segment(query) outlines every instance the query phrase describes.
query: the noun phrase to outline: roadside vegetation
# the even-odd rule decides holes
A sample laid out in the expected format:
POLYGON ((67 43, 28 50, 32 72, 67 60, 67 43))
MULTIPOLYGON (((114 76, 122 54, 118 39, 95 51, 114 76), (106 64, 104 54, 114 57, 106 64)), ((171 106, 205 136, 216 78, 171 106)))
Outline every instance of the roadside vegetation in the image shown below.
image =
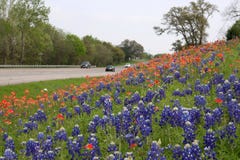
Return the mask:
POLYGON ((43 88, 42 92, 37 96, 31 96, 32 91, 25 91, 22 97, 18 93, 13 91, 2 99, 0 103, 0 134, 2 138, 0 142, 0 154, 2 159, 97 159, 146 159, 150 160, 154 159, 187 159, 191 157, 195 159, 238 159, 240 152, 238 137, 240 136, 240 105, 240 73, 239 56, 240 44, 238 39, 226 42, 219 41, 181 51, 172 55, 166 54, 152 60, 147 63, 139 63, 134 67, 130 67, 115 75, 95 78, 87 77, 81 82, 77 80, 75 84, 67 85, 59 81, 54 83, 57 87, 56 90, 47 84, 40 87, 37 92, 43 88), (50 90, 44 90, 45 86, 50 90))

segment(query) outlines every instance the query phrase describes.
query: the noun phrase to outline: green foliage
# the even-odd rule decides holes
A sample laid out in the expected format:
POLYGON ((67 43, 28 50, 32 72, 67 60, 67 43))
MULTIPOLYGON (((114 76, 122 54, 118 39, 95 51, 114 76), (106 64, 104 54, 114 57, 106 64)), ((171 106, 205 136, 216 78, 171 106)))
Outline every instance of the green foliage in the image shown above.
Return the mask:
POLYGON ((132 59, 140 58, 144 51, 144 49, 142 45, 138 43, 134 40, 129 40, 127 39, 122 42, 121 43, 119 47, 124 51, 125 55, 125 60, 128 61, 132 59))
POLYGON ((235 22, 228 30, 226 34, 227 41, 228 40, 230 40, 235 38, 239 38, 240 36, 240 20, 239 20, 235 22))

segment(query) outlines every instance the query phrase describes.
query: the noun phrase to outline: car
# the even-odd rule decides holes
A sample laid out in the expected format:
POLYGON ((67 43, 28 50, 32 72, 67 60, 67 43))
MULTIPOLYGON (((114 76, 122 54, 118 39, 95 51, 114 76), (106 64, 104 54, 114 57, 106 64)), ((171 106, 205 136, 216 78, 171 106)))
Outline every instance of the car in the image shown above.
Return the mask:
POLYGON ((128 68, 132 66, 131 65, 130 63, 126 63, 124 66, 124 68, 128 68))
POLYGON ((109 71, 115 72, 115 67, 112 65, 107 65, 105 69, 106 72, 109 71))
POLYGON ((82 68, 91 68, 91 65, 89 61, 83 61, 80 66, 82 68))

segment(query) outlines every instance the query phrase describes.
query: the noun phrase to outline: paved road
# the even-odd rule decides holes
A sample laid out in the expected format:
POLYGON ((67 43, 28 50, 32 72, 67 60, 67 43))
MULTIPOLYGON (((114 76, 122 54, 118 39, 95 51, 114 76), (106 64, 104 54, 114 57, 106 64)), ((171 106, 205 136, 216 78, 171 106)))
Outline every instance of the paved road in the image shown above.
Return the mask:
POLYGON ((109 74, 115 74, 123 69, 123 67, 116 67, 116 72, 105 72, 105 68, 93 68, 89 69, 73 68, 12 68, 8 69, 4 68, 5 69, 0 68, 0 86, 14 84, 24 83, 37 81, 50 80, 59 79, 76 78, 88 76, 101 76, 109 74))

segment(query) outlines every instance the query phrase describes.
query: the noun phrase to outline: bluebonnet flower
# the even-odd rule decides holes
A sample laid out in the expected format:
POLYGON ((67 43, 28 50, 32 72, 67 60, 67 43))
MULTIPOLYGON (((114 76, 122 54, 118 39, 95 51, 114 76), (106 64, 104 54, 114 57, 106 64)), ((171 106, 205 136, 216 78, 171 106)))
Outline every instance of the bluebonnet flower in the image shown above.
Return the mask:
POLYGON ((239 97, 240 95, 240 82, 239 81, 235 81, 233 85, 233 89, 236 97, 239 97))
POLYGON ((226 134, 228 138, 230 141, 231 143, 233 140, 233 139, 237 138, 236 131, 236 127, 234 123, 233 122, 229 122, 227 126, 226 127, 226 134))
POLYGON ((106 96, 106 97, 103 103, 104 109, 104 115, 110 115, 112 112, 112 103, 109 96, 106 96))
POLYGON ((15 151, 15 145, 13 140, 12 137, 8 136, 5 143, 5 150, 8 149, 12 149, 10 150, 15 151))
POLYGON ((214 126, 215 122, 215 116, 214 118, 213 114, 209 113, 206 113, 204 119, 205 119, 205 123, 204 128, 207 129, 208 129, 214 126))
POLYGON ((130 133, 129 133, 125 135, 125 138, 129 145, 130 148, 131 145, 134 141, 134 135, 130 133))
POLYGON ((53 99, 54 101, 58 101, 59 97, 57 93, 54 93, 53 95, 53 99))
POLYGON ((225 80, 222 86, 223 88, 223 92, 226 93, 227 93, 227 92, 231 87, 231 83, 227 80, 225 80))
POLYGON ((170 108, 170 106, 164 106, 164 108, 161 114, 161 118, 159 124, 161 126, 163 126, 167 124, 167 122, 168 124, 172 116, 172 112, 170 108))
POLYGON ((126 107, 125 106, 122 112, 122 119, 123 125, 122 123, 123 127, 123 131, 126 133, 128 133, 129 129, 129 128, 131 125, 132 120, 131 117, 130 113, 126 107))
POLYGON ((239 112, 239 108, 240 110, 238 103, 236 99, 233 99, 227 103, 228 111, 230 118, 233 122, 235 120, 239 121, 240 120, 239 115, 240 117, 239 112))
POLYGON ((174 96, 184 96, 179 89, 177 89, 171 94, 174 96))
POLYGON ((223 114, 223 110, 220 108, 215 108, 212 113, 214 118, 215 118, 215 121, 219 123, 221 123, 222 116, 223 114))
POLYGON ((92 144, 93 146, 93 148, 91 152, 91 157, 97 156, 95 155, 101 156, 101 152, 99 146, 98 140, 95 134, 90 134, 89 138, 88 139, 88 144, 92 144))
POLYGON ((192 149, 190 144, 188 142, 187 145, 186 143, 182 152, 182 160, 195 160, 195 158, 192 152, 192 149))
POLYGON ((96 86, 96 91, 98 91, 98 92, 104 89, 105 87, 105 86, 103 82, 99 82, 99 84, 100 85, 96 86))
POLYGON ((169 84, 173 82, 173 76, 168 76, 170 75, 167 76, 162 78, 162 80, 165 84, 169 84))
POLYGON ((191 88, 188 88, 186 89, 182 92, 186 95, 192 95, 193 92, 191 88))
POLYGON ((198 90, 199 92, 200 88, 201 83, 199 79, 198 79, 195 81, 194 88, 197 92, 198 90))
POLYGON ((149 119, 145 119, 143 123, 140 127, 141 135, 142 133, 143 137, 145 137, 149 136, 152 131, 151 121, 149 119))
POLYGON ((16 153, 9 148, 8 148, 6 149, 5 150, 3 156, 4 156, 4 160, 17 160, 17 156, 16 153))
POLYGON ((24 126, 27 130, 27 133, 29 130, 33 130, 38 128, 38 124, 34 121, 30 121, 26 123, 25 122, 24 126))
POLYGON ((74 106, 74 110, 76 114, 80 115, 81 113, 81 109, 79 105, 75 105, 77 106, 74 106))
POLYGON ((190 143, 190 144, 194 141, 196 136, 195 133, 194 127, 192 123, 188 121, 186 121, 184 127, 183 125, 184 132, 183 137, 184 135, 184 139, 183 143, 185 144, 190 143))
POLYGON ((201 85, 200 84, 198 92, 199 90, 200 94, 204 94, 205 95, 209 93, 210 92, 210 88, 209 85, 201 85))
POLYGON ((193 107, 191 108, 193 109, 189 110, 190 116, 190 121, 189 119, 190 122, 195 124, 200 123, 201 113, 200 109, 196 108, 197 107, 193 107))
POLYGON ((85 103, 86 100, 83 95, 79 95, 76 97, 79 105, 83 105, 81 104, 85 103))
POLYGON ((186 84, 187 82, 187 78, 188 80, 187 76, 185 77, 180 77, 178 81, 183 84, 186 84))
POLYGON ((54 151, 50 150, 46 152, 45 157, 47 160, 55 160, 56 153, 54 151))
POLYGON ((67 134, 65 130, 65 128, 61 127, 60 130, 55 131, 54 140, 59 140, 62 141, 60 140, 67 141, 67 134))
POLYGON ((131 104, 135 104, 139 102, 141 99, 141 98, 140 94, 136 91, 131 97, 130 102, 131 104))
POLYGON ((82 111, 88 114, 89 116, 91 113, 91 109, 89 105, 85 103, 83 103, 82 106, 82 111))
POLYGON ((151 147, 149 151, 148 152, 147 160, 155 160, 157 159, 164 160, 166 159, 164 155, 164 149, 160 147, 158 143, 155 141, 153 141, 151 145, 151 147))
POLYGON ((43 141, 45 137, 43 132, 39 132, 38 135, 37 139, 38 139, 39 142, 42 142, 43 141))
POLYGON ((175 79, 179 79, 181 76, 179 71, 175 71, 174 73, 174 77, 175 79))
POLYGON ((195 103, 194 104, 198 107, 205 107, 206 103, 206 100, 204 96, 198 95, 194 97, 195 103))
POLYGON ((67 107, 65 105, 64 107, 60 107, 59 109, 59 113, 63 113, 61 114, 66 115, 68 111, 67 112, 67 107))
POLYGON ((176 107, 174 107, 172 111, 171 116, 169 123, 172 125, 170 126, 179 126, 181 122, 181 119, 180 114, 181 114, 178 108, 176 107))
POLYGON ((212 83, 215 84, 222 84, 224 81, 224 75, 221 73, 217 74, 219 73, 214 73, 214 78, 213 76, 212 83))
POLYGON ((43 110, 41 110, 39 109, 34 115, 34 116, 29 118, 30 121, 35 121, 40 122, 47 121, 47 117, 43 110))
POLYGON ((216 140, 215 133, 212 129, 208 129, 205 136, 204 137, 204 146, 211 149, 214 149, 216 145, 216 140))
POLYGON ((204 150, 205 152, 204 153, 205 159, 217 160, 215 151, 213 150, 209 147, 205 147, 204 150))
POLYGON ((109 152, 113 152, 118 150, 118 148, 114 142, 111 142, 108 146, 107 152, 108 151, 109 152))
POLYGON ((198 140, 194 140, 192 143, 191 150, 193 155, 195 159, 200 160, 201 160, 201 150, 199 146, 199 141, 198 140))
POLYGON ((90 121, 88 125, 88 132, 92 133, 96 133, 97 131, 97 125, 94 121, 90 121))
POLYGON ((42 148, 40 149, 42 149, 44 153, 53 149, 53 141, 51 137, 48 137, 42 144, 42 148))
POLYGON ((237 81, 237 78, 235 74, 231 74, 229 77, 229 79, 228 79, 230 83, 235 83, 233 82, 237 81))
POLYGON ((149 89, 146 94, 145 97, 142 98, 144 102, 151 102, 155 95, 155 93, 151 90, 149 89))
POLYGON ((174 160, 181 160, 183 150, 182 149, 180 145, 176 144, 173 148, 173 156, 172 156, 174 160))
POLYGON ((32 139, 29 139, 26 143, 26 156, 32 156, 36 155, 39 149, 40 149, 40 145, 39 142, 36 141, 32 139))
POLYGON ((74 137, 80 134, 80 129, 78 124, 76 124, 72 130, 72 136, 74 137))

